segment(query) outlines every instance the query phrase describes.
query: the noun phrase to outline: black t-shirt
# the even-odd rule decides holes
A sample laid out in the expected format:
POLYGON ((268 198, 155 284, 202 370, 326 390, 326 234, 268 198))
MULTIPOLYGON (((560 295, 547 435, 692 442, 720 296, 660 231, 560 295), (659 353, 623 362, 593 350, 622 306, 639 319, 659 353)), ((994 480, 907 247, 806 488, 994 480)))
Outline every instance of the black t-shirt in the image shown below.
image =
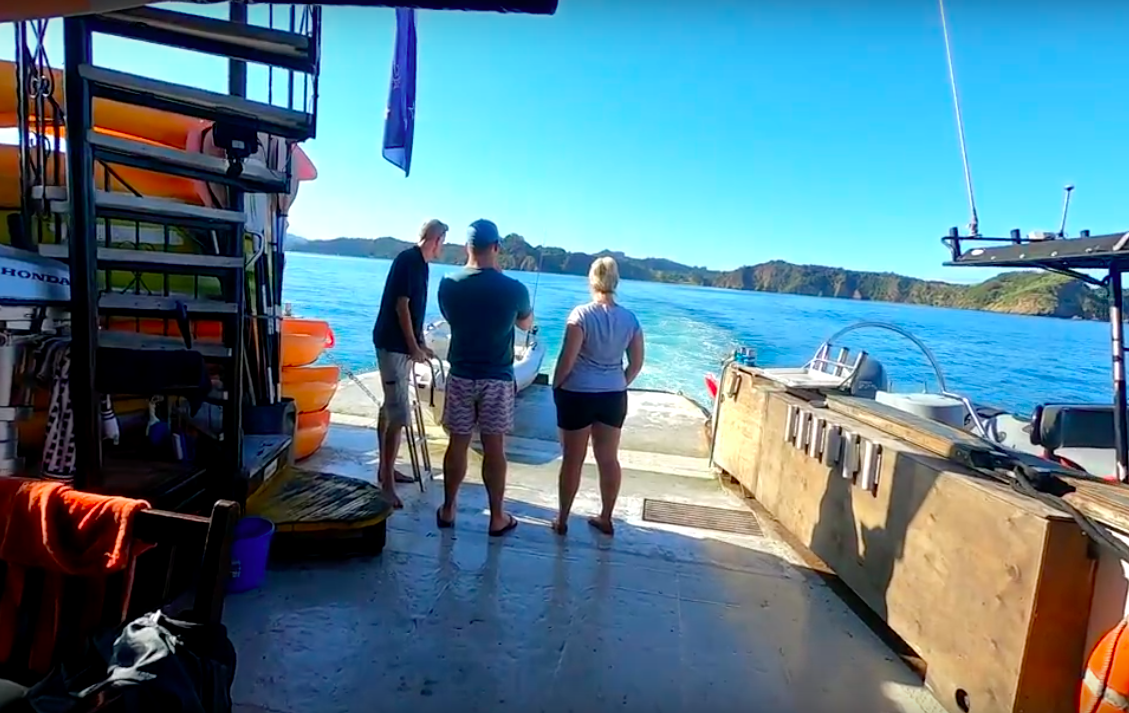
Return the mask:
POLYGON ((429 267, 418 246, 414 246, 401 252, 394 258, 386 281, 378 314, 373 330, 373 340, 376 348, 394 352, 407 354, 409 350, 396 313, 396 301, 403 296, 409 299, 409 310, 414 331, 418 341, 422 346, 422 331, 427 298, 429 267))

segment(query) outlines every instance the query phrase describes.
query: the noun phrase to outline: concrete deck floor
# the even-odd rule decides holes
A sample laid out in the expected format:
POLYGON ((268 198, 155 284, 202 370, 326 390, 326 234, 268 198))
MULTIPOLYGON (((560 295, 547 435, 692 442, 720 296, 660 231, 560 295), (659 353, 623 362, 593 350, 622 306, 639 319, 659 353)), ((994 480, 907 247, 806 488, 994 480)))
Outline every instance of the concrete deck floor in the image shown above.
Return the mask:
MULTIPOLYGON (((442 498, 441 476, 420 493, 418 486, 398 486, 406 507, 391 518, 387 547, 380 557, 275 567, 262 590, 228 597, 226 621, 240 657, 234 696, 238 713, 346 713, 377 710, 400 713, 512 711, 516 713, 738 711, 784 713, 938 713, 943 710, 919 680, 786 545, 774 539, 655 524, 641 520, 645 497, 741 510, 744 506, 711 478, 700 458, 628 452, 614 539, 588 529, 584 517, 599 510, 595 467, 588 465, 567 538, 557 538, 547 526, 555 512, 557 466, 551 444, 528 438, 517 452, 510 466, 507 503, 522 524, 506 538, 488 538, 485 494, 473 455, 454 532, 435 529, 435 510, 442 498)), ((376 459, 375 431, 361 425, 369 415, 337 415, 324 448, 302 466, 372 481, 376 459)), ((438 468, 444 443, 438 438, 431 446, 438 468)))

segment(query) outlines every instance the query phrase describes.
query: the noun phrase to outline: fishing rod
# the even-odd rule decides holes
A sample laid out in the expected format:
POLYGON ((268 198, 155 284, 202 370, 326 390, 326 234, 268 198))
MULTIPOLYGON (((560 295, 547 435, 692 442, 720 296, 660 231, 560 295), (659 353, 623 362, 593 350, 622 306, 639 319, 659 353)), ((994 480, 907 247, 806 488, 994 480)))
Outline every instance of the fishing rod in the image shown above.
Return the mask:
MULTIPOLYGON (((542 268, 544 255, 544 251, 539 249, 539 256, 537 266, 537 274, 535 281, 533 293, 531 301, 531 312, 535 315, 535 307, 537 298, 540 276, 542 272, 542 268)), ((524 348, 528 350, 532 336, 536 329, 536 325, 531 325, 530 330, 526 331, 526 335, 524 348)))

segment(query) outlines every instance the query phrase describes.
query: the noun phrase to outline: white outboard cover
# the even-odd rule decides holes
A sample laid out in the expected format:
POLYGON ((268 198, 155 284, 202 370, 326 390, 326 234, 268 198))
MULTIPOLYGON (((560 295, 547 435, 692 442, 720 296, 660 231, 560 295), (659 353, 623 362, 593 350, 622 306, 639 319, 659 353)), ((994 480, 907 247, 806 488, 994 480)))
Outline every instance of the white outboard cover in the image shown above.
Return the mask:
POLYGON ((36 253, 6 246, 0 244, 0 303, 11 304, 30 304, 66 302, 70 300, 69 270, 67 264, 53 259, 42 257, 36 253))
POLYGON ((964 404, 960 399, 940 394, 926 393, 894 393, 886 391, 879 391, 875 397, 876 402, 931 420, 943 423, 958 428, 964 428, 966 410, 964 404))

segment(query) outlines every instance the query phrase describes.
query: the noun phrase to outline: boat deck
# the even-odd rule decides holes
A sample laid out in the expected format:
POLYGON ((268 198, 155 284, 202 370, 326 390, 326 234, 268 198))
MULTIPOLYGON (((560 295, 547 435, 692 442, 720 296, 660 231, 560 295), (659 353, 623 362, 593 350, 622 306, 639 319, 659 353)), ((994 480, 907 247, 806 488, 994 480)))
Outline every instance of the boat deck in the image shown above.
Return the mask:
MULTIPOLYGON (((547 527, 555 509, 557 464, 553 442, 529 437, 545 426, 534 395, 522 405, 541 415, 521 420, 512 449, 507 499, 521 526, 506 538, 488 538, 485 494, 477 472, 481 460, 473 454, 454 532, 435 529, 435 510, 442 498, 441 475, 421 493, 416 485, 398 486, 406 506, 389 520, 388 544, 380 557, 273 566, 264 589, 228 598, 226 621, 240 657, 234 697, 239 713, 494 711, 653 711, 724 710, 871 713, 943 710, 919 680, 789 547, 772 536, 743 504, 708 475, 701 443, 683 451, 704 418, 697 407, 677 395, 633 395, 633 403, 654 402, 653 418, 632 417, 625 432, 624 480, 613 539, 586 528, 583 517, 598 510, 595 466, 587 465, 568 537, 558 538, 547 527), (682 518, 680 526, 654 521, 662 513, 682 518), (649 443, 663 444, 670 453, 643 450, 649 443), (745 534, 718 530, 728 521, 745 534), (686 504, 719 509, 696 512, 686 504)), ((342 386, 327 444, 302 466, 371 481, 376 463, 375 432, 364 421, 374 416, 342 386)), ((441 463, 443 440, 434 438, 431 451, 437 468, 441 463)))

